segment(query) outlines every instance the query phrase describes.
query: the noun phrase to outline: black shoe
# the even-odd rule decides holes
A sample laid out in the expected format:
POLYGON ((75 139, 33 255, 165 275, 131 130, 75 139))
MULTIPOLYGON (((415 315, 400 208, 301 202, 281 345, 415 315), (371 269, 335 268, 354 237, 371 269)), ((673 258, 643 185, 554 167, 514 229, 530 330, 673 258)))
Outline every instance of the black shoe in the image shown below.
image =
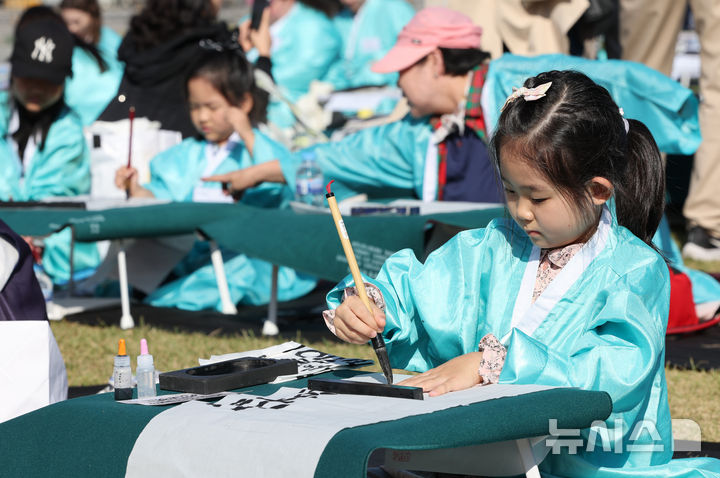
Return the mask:
POLYGON ((693 226, 688 232, 687 241, 682 250, 682 253, 684 257, 700 261, 720 261, 720 239, 713 237, 703 228, 699 226, 693 226))

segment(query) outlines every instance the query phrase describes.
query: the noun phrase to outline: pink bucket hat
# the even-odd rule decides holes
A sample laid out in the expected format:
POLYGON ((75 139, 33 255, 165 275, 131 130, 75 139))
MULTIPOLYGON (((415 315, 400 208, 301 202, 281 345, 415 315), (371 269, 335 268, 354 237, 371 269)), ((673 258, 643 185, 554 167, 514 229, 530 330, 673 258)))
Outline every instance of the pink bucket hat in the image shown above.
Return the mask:
POLYGON ((480 27, 474 24, 470 18, 458 12, 442 7, 428 7, 418 12, 401 31, 393 48, 381 59, 372 66, 372 71, 379 73, 397 72, 413 65, 438 47, 461 49, 479 48, 482 31, 480 27))

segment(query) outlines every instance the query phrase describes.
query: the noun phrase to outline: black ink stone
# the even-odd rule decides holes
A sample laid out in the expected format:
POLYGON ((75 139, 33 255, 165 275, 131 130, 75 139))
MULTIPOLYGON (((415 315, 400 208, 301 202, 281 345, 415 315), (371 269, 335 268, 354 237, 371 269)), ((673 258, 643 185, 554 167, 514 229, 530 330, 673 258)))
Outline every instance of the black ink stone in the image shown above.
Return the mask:
POLYGON ((207 394, 241 388, 270 382, 281 375, 292 375, 297 373, 297 362, 293 360, 246 357, 192 368, 163 373, 159 375, 160 389, 194 393, 207 394))

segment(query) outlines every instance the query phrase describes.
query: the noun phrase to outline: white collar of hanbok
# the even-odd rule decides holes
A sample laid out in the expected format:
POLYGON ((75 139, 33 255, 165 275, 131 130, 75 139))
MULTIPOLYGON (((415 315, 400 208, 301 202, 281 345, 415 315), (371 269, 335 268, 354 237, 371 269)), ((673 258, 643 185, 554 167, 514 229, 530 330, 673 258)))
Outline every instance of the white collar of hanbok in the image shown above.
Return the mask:
POLYGON ((533 246, 528 263, 525 270, 513 312, 511 327, 519 329, 530 336, 545 319, 553 308, 582 274, 603 249, 606 245, 613 220, 612 214, 607 204, 603 209, 596 232, 572 258, 534 302, 532 302, 532 295, 537 275, 541 248, 533 246))

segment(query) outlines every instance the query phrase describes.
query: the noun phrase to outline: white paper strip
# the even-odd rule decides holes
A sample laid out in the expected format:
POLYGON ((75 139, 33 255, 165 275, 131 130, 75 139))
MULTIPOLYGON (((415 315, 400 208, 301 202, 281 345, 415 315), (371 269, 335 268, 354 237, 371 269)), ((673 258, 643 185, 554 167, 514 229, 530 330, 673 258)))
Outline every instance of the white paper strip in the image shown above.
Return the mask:
POLYGON ((341 429, 412 416, 486 400, 529 393, 550 388, 532 385, 492 385, 469 389, 423 400, 413 400, 367 396, 339 395, 286 387, 268 397, 239 394, 229 395, 215 404, 189 402, 157 415, 144 429, 135 444, 128 461, 126 477, 177 476, 190 477, 261 476, 265 478, 312 477, 320 457, 328 441, 341 429))

